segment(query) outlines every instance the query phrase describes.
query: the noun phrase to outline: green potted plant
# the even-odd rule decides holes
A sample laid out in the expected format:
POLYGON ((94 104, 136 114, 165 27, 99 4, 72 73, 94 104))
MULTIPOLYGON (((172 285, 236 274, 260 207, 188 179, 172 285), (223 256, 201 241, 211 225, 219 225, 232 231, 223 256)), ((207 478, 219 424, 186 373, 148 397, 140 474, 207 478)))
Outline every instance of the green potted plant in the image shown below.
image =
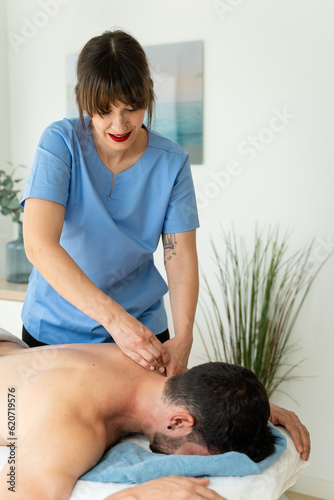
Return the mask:
POLYGON ((6 248, 6 280, 13 283, 27 283, 32 269, 32 266, 27 259, 25 254, 24 247, 22 229, 22 216, 23 210, 18 197, 19 190, 15 188, 22 179, 15 178, 16 170, 21 167, 25 168, 23 164, 15 167, 9 162, 11 169, 10 173, 0 169, 0 211, 3 216, 11 216, 13 222, 17 223, 19 235, 17 240, 7 243, 6 248))
POLYGON ((216 270, 216 284, 212 283, 204 276, 206 298, 201 293, 200 304, 206 327, 206 336, 197 323, 197 327, 209 360, 225 361, 250 368, 258 377, 265 387, 270 397, 281 383, 293 377, 292 372, 299 364, 291 365, 287 363, 289 353, 297 347, 290 343, 292 330, 311 285, 327 259, 315 267, 315 261, 311 259, 312 242, 306 249, 302 249, 291 256, 287 257, 287 246, 288 233, 280 239, 278 228, 270 230, 265 237, 256 230, 253 250, 247 251, 243 240, 237 241, 234 229, 227 234, 223 233, 223 248, 219 250, 215 243, 211 240, 216 270), (209 352, 208 345, 212 345, 213 357, 209 352))

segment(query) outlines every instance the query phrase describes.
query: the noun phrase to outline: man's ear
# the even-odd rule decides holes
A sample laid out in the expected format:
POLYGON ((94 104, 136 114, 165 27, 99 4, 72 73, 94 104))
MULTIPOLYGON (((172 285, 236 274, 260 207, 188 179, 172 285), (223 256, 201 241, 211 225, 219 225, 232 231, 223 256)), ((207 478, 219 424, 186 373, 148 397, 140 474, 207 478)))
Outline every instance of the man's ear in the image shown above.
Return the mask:
POLYGON ((187 411, 183 410, 176 410, 169 416, 168 421, 168 429, 171 434, 169 435, 176 437, 185 435, 190 433, 194 424, 194 419, 187 411))

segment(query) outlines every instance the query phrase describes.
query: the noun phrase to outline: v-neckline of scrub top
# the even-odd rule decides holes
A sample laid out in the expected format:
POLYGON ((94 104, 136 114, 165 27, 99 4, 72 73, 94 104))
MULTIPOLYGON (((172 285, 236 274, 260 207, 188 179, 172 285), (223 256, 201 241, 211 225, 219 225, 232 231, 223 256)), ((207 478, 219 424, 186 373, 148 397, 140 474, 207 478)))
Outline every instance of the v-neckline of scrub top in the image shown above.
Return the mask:
POLYGON ((140 170, 138 170, 142 162, 142 160, 147 154, 150 144, 151 135, 150 137, 150 131, 145 127, 148 135, 147 146, 145 150, 138 160, 134 164, 128 168, 116 174, 109 170, 104 163, 100 157, 96 148, 92 135, 91 129, 88 123, 88 128, 90 137, 94 151, 94 154, 96 158, 101 171, 102 171, 107 183, 106 189, 108 198, 109 196, 110 198, 115 188, 115 184, 116 178, 122 180, 136 178, 140 174, 140 170))

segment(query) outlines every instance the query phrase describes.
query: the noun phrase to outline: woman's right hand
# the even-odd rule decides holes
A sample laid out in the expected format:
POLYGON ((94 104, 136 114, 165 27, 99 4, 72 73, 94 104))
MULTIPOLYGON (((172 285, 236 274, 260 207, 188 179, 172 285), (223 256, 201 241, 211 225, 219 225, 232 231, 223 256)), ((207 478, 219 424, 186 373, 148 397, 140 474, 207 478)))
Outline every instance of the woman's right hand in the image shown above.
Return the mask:
POLYGON ((211 500, 227 500, 216 492, 208 488, 209 479, 205 478, 192 478, 176 476, 169 476, 152 480, 137 486, 126 489, 118 493, 109 496, 104 500, 172 500, 200 500, 204 499, 211 500))
POLYGON ((125 311, 120 305, 114 302, 113 306, 112 321, 109 325, 105 325, 106 328, 124 354, 140 365, 149 370, 157 370, 161 373, 164 373, 169 360, 168 353, 161 343, 152 332, 139 321, 130 314, 125 311))

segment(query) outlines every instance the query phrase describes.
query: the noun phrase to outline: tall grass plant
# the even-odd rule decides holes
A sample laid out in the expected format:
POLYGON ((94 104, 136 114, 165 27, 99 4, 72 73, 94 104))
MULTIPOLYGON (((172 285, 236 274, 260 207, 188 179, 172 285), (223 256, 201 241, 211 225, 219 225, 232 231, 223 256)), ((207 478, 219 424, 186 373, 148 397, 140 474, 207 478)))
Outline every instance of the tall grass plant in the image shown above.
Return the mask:
POLYGON ((311 257, 313 243, 288 257, 288 233, 280 237, 278 227, 268 230, 266 236, 256 228, 253 251, 247 251, 244 241, 237 239, 234 228, 228 233, 223 232, 223 248, 211 241, 216 271, 215 278, 217 282, 213 283, 204 275, 204 291, 201 295, 200 306, 205 322, 205 335, 197 322, 197 327, 209 360, 225 361, 250 368, 258 377, 266 389, 269 396, 285 381, 295 377, 293 373, 298 364, 288 365, 289 354, 297 347, 291 341, 291 335, 302 306, 313 282, 325 262, 317 264, 311 257), (209 352, 210 345, 213 356, 209 352))

